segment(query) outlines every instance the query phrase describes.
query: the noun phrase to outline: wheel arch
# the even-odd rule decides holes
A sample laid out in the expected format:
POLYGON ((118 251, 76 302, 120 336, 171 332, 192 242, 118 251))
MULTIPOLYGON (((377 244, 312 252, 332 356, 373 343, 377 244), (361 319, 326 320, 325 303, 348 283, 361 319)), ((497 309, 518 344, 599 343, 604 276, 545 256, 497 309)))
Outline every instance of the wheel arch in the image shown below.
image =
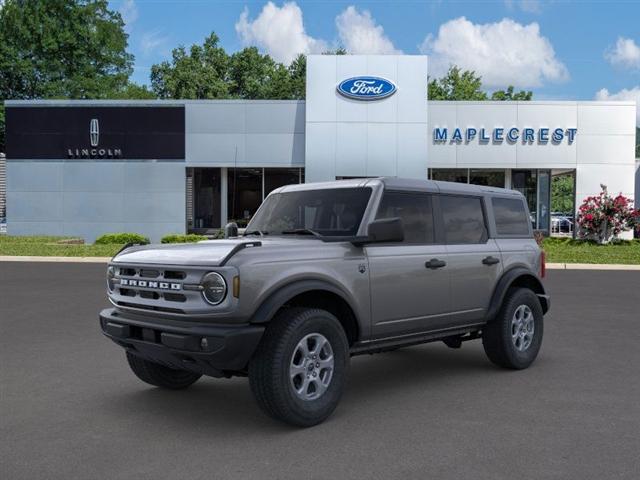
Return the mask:
POLYGON ((251 317, 250 323, 261 324, 269 322, 281 309, 289 307, 299 307, 318 308, 328 311, 334 315, 344 327, 350 347, 360 338, 361 330, 358 317, 354 308, 340 288, 326 281, 314 279, 296 281, 280 288, 265 299, 251 317))
POLYGON ((509 289, 515 287, 527 288, 533 291, 539 298, 544 315, 549 309, 549 300, 543 285, 538 277, 529 270, 523 267, 515 267, 504 272, 502 276, 495 287, 487 314, 486 320, 491 321, 498 313, 506 295, 509 289))

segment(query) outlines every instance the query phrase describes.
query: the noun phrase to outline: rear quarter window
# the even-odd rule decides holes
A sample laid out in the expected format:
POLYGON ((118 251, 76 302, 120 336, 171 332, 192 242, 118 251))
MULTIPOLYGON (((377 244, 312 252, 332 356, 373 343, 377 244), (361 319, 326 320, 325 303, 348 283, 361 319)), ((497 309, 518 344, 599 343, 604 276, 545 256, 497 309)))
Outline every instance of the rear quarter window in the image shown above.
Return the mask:
POLYGON ((492 206, 498 235, 516 235, 529 236, 529 220, 525 209, 524 202, 520 199, 498 198, 492 198, 492 206))

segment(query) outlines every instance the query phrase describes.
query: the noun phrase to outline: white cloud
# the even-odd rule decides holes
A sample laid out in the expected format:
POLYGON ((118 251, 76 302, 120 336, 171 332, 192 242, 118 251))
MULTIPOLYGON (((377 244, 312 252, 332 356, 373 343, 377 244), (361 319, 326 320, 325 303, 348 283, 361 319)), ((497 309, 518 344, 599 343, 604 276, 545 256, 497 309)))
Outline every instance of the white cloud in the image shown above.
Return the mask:
POLYGON ((254 45, 267 53, 277 61, 289 64, 299 54, 318 53, 327 50, 327 45, 324 41, 313 38, 306 34, 303 23, 303 16, 300 7, 294 2, 284 3, 280 8, 270 1, 263 8, 259 15, 252 22, 249 18, 249 13, 246 6, 235 25, 236 31, 244 45, 254 45))
POLYGON ((510 0, 505 0, 504 2, 506 7, 510 10, 512 10, 516 7, 520 8, 523 12, 538 14, 542 12, 542 6, 540 0, 522 0, 518 1, 510 0))
POLYGON ((610 48, 605 54, 605 58, 613 65, 633 69, 640 69, 640 46, 637 45, 633 39, 621 37, 618 38, 615 46, 610 48))
POLYGON ((351 54, 400 54, 402 52, 394 47, 393 42, 385 35, 383 27, 376 24, 369 11, 365 10, 359 12, 354 6, 350 6, 336 17, 336 25, 342 46, 351 54))
POLYGON ((630 89, 623 89, 615 93, 610 93, 607 88, 603 88, 596 93, 595 99, 601 101, 636 101, 636 124, 640 127, 640 86, 637 86, 630 89))
POLYGON ((119 11, 125 24, 125 32, 130 33, 134 24, 138 18, 139 14, 135 0, 124 0, 124 1, 119 10, 119 11))
POLYGON ((152 53, 167 43, 168 38, 162 34, 159 30, 152 30, 141 35, 140 44, 140 49, 144 55, 148 55, 152 53))
POLYGON ((553 47, 548 39, 541 35, 539 25, 534 22, 526 26, 508 18, 495 23, 475 24, 463 17, 448 21, 440 26, 437 36, 428 35, 420 46, 420 52, 431 55, 430 68, 432 76, 438 77, 445 73, 451 64, 461 68, 474 71, 482 77, 484 87, 502 87, 513 85, 519 88, 540 87, 546 81, 559 82, 566 81, 569 77, 568 71, 564 64, 557 59, 553 47))

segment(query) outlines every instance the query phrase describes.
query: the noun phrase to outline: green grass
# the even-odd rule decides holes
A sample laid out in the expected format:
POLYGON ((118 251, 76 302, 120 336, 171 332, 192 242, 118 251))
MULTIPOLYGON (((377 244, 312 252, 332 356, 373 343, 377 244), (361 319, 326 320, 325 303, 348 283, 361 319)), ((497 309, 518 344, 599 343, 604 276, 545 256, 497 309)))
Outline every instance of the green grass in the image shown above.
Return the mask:
MULTIPOLYGON (((608 245, 598 245, 593 242, 556 238, 546 238, 542 244, 547 255, 547 262, 554 263, 624 264, 640 264, 640 240, 626 241, 608 245)), ((69 237, 37 236, 29 236, 25 237, 0 235, 0 255, 17 256, 54 256, 77 257, 111 257, 121 248, 122 244, 92 245, 64 244, 57 243, 71 238, 69 237)))
POLYGON ((640 264, 640 240, 624 241, 612 244, 604 245, 599 245, 595 242, 579 240, 555 238, 546 238, 543 243, 543 247, 546 253, 546 261, 552 263, 576 263, 599 264, 640 264))
POLYGON ((32 236, 16 236, 0 235, 0 255, 13 256, 52 256, 75 257, 111 257, 123 246, 119 244, 95 245, 73 244, 58 243, 58 242, 72 239, 74 237, 32 236))

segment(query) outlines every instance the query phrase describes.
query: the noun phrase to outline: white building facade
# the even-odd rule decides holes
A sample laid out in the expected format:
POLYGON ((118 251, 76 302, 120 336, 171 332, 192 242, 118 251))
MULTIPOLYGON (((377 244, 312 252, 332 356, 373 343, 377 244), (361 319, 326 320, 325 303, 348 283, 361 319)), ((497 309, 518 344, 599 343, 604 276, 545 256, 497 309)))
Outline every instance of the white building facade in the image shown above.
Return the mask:
POLYGON ((166 233, 211 232, 231 220, 247 220, 270 191, 284 184, 356 177, 392 176, 457 181, 517 189, 527 196, 534 227, 545 232, 571 234, 572 226, 563 229, 556 221, 560 213, 572 222, 573 212, 552 212, 551 179, 564 174, 573 180, 573 211, 586 196, 598 194, 602 183, 613 193, 634 197, 636 179, 635 150, 636 105, 631 102, 440 102, 427 100, 428 60, 426 56, 313 55, 308 57, 306 101, 7 101, 7 231, 11 234, 79 235, 91 241, 104 232, 133 231, 149 235, 154 242, 166 233))

